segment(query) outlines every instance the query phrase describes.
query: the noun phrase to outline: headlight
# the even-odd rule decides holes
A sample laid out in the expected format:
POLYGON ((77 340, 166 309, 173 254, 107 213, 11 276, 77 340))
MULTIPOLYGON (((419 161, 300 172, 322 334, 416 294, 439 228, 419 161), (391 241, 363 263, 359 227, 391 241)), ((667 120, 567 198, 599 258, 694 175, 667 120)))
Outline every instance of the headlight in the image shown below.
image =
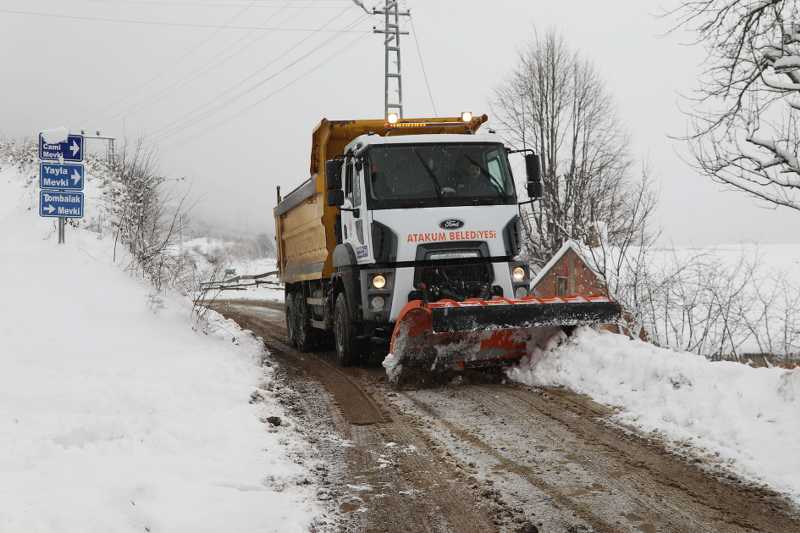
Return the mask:
POLYGON ((462 112, 461 115, 461 119, 464 123, 468 123, 472 121, 473 117, 473 116, 472 112, 462 112))
POLYGON ((517 299, 521 299, 528 296, 529 294, 528 289, 523 286, 519 286, 515 291, 515 298, 517 299))
POLYGON ((521 266, 517 266, 512 269, 512 280, 515 282, 521 282, 525 279, 526 275, 525 269, 521 266))
POLYGON ((375 296, 370 301, 372 309, 375 311, 382 311, 385 305, 385 299, 381 296, 375 296))
POLYGON ((383 275, 379 274, 378 274, 372 277, 372 286, 377 289, 383 289, 386 285, 386 279, 383 275))
POLYGON ((395 124, 399 121, 399 117, 398 113, 394 112, 389 112, 387 115, 387 122, 390 124, 395 124))

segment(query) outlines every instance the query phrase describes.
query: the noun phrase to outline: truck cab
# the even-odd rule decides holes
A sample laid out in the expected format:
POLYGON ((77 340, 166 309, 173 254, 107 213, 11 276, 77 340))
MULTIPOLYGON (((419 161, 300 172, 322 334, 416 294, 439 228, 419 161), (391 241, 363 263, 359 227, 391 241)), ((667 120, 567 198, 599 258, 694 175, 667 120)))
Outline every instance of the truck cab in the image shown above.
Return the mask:
MULTIPOLYGON (((506 146, 494 135, 450 134, 387 136, 364 134, 352 140, 344 149, 344 156, 328 163, 328 204, 339 208, 333 264, 333 285, 342 287, 354 335, 379 345, 388 338, 401 311, 411 300, 436 301, 446 299, 461 301, 471 298, 489 299, 499 296, 522 298, 528 296, 530 277, 527 265, 517 259, 520 249, 518 203, 506 146)), ((364 350, 364 346, 344 346, 337 343, 337 350, 364 350)))

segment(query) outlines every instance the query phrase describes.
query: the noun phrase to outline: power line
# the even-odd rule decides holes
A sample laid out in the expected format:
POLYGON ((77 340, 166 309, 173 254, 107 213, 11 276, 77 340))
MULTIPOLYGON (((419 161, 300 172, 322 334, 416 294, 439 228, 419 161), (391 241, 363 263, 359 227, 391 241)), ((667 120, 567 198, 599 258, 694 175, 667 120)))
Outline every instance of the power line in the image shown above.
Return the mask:
MULTIPOLYGON (((343 46, 338 48, 331 54, 327 56, 320 62, 313 67, 294 79, 261 98, 241 109, 232 115, 224 119, 213 124, 208 128, 193 136, 189 137, 178 143, 180 145, 205 135, 235 118, 268 100, 329 63, 329 61, 348 48, 366 36, 366 34, 356 36, 356 38, 349 41, 343 46)), ((167 144, 170 144, 168 140, 167 144)))
MULTIPOLYGON (((162 7, 176 7, 180 8, 207 7, 239 7, 248 4, 244 1, 238 2, 204 1, 200 0, 192 1, 148 0, 116 0, 114 4, 148 5, 162 7)), ((288 9, 304 9, 310 7, 329 9, 334 9, 344 4, 346 0, 294 0, 289 2, 294 5, 288 9), (320 3, 327 3, 331 5, 317 5, 320 3), (341 5, 332 5, 337 3, 341 5)), ((282 0, 254 0, 254 7, 259 8, 272 8, 282 0)), ((107 6, 110 2, 107 0, 86 0, 91 3, 101 3, 107 6)))
MULTIPOLYGON (((312 53, 340 35, 337 34, 287 65, 281 70, 254 84, 220 103, 218 99, 240 88, 242 84, 254 78, 272 65, 292 52, 317 34, 313 33, 302 39, 235 84, 231 85, 213 98, 196 107, 192 110, 155 131, 153 135, 160 136, 167 134, 172 130, 179 131, 181 122, 191 126, 223 108, 268 82, 307 57, 312 53)), ((331 24, 349 10, 349 6, 320 26, 320 30, 331 24)), ((358 19, 347 26, 347 29, 354 26, 362 19, 358 19)))
MULTIPOLYGON (((162 71, 138 86, 132 93, 116 100, 103 107, 100 113, 105 113, 108 109, 117 105, 123 102, 131 96, 139 93, 154 82, 162 78, 167 74, 174 71, 174 68, 185 60, 193 55, 200 49, 211 41, 226 27, 232 23, 255 3, 255 0, 251 0, 245 7, 238 11, 224 22, 222 27, 218 28, 209 36, 198 43, 188 48, 185 53, 178 58, 175 62, 173 62, 170 68, 162 71)), ((114 117, 118 116, 115 113, 114 117)))
MULTIPOLYGON (((151 134, 157 137, 163 137, 173 132, 190 127, 207 119, 213 114, 224 108, 257 89, 327 45, 342 34, 340 33, 332 36, 292 61, 276 72, 221 102, 217 102, 220 96, 226 95, 235 90, 244 82, 251 79, 282 58, 287 55, 310 39, 313 35, 308 36, 266 64, 243 80, 227 89, 210 100, 196 107, 181 117, 156 130, 151 134)), ((355 26, 368 16, 363 15, 345 27, 349 29, 355 26)), ((343 14, 349 7, 327 22, 319 29, 321 30, 343 14)))
MULTIPOLYGON (((119 118, 127 114, 149 101, 157 100, 170 91, 194 80, 211 70, 226 62, 238 53, 269 35, 269 32, 259 32, 256 38, 245 44, 237 48, 232 52, 224 56, 226 50, 233 48, 247 39, 256 32, 249 32, 241 37, 230 46, 227 47, 210 62, 202 65, 188 73, 186 77, 180 78, 171 84, 156 92, 128 105, 123 109, 113 114, 112 118, 119 118)), ((264 22, 267 22, 273 19, 285 10, 290 1, 285 1, 284 5, 268 17, 264 22)))
MULTIPOLYGON (((223 102, 213 107, 209 111, 204 111, 201 106, 190 113, 190 115, 195 115, 195 118, 180 119, 161 129, 156 132, 156 138, 165 138, 170 135, 195 126, 213 117, 213 115, 234 104, 243 97, 276 78, 311 55, 315 52, 323 48, 341 35, 337 34, 307 52, 268 77, 261 80, 251 86, 238 94, 234 95, 223 102), (181 120, 185 121, 181 124, 181 120)), ((361 21, 365 16, 350 24, 354 25, 361 21)))
MULTIPOLYGON (((313 32, 318 31, 313 28, 291 28, 233 25, 223 26, 211 24, 171 22, 165 21, 155 21, 101 17, 94 17, 27 11, 0 9, 0 13, 50 18, 96 22, 145 25, 186 28, 240 30, 272 31, 289 32, 313 32)), ((327 33, 361 33, 363 30, 329 29, 331 30, 322 30, 327 33)))
POLYGON ((409 17, 410 19, 411 27, 414 38, 424 80, 427 90, 430 101, 434 114, 434 116, 438 116, 438 114, 432 93, 424 62, 419 43, 417 36, 417 32, 414 25, 413 17, 409 17))

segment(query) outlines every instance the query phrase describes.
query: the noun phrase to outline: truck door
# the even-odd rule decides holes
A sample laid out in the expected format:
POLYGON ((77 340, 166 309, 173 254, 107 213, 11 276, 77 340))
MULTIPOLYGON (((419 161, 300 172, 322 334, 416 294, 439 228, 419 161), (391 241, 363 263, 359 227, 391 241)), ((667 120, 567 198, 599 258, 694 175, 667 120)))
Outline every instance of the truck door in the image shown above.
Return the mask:
POLYGON ((369 254, 368 237, 367 232, 369 228, 366 218, 367 212, 364 208, 362 179, 363 169, 359 170, 362 166, 356 162, 355 158, 350 158, 345 164, 345 206, 355 211, 342 211, 342 221, 344 242, 349 243, 352 247, 359 263, 367 261, 369 254))

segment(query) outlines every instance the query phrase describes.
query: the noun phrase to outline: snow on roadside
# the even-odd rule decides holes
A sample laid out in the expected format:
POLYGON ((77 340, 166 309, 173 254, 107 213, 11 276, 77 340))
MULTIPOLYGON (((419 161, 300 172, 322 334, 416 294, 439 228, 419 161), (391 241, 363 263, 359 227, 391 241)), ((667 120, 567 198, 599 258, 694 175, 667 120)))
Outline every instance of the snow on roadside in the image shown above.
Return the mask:
POLYGON ((177 297, 157 297, 111 262, 112 243, 89 231, 67 228, 67 245, 57 246, 53 222, 37 218, 32 192, 15 169, 5 168, 0 171, 0 289, 4 299, 0 311, 0 532, 133 532, 306 531, 320 510, 307 468, 293 462, 293 456, 310 452, 276 398, 264 391, 251 404, 251 394, 271 382, 270 368, 261 367, 262 345, 251 335, 211 312, 206 335, 192 330, 188 302, 177 297), (280 416, 285 422, 276 428, 260 421, 268 416, 280 416))
POLYGON ((560 345, 535 353, 509 372, 510 379, 531 385, 562 386, 590 396, 595 400, 622 409, 616 417, 619 422, 650 432, 658 432, 673 444, 688 443, 693 447, 708 452, 725 466, 749 480, 762 482, 800 502, 800 457, 796 452, 800 436, 800 369, 754 368, 733 362, 711 362, 702 357, 687 353, 677 353, 622 336, 584 328, 560 345))

